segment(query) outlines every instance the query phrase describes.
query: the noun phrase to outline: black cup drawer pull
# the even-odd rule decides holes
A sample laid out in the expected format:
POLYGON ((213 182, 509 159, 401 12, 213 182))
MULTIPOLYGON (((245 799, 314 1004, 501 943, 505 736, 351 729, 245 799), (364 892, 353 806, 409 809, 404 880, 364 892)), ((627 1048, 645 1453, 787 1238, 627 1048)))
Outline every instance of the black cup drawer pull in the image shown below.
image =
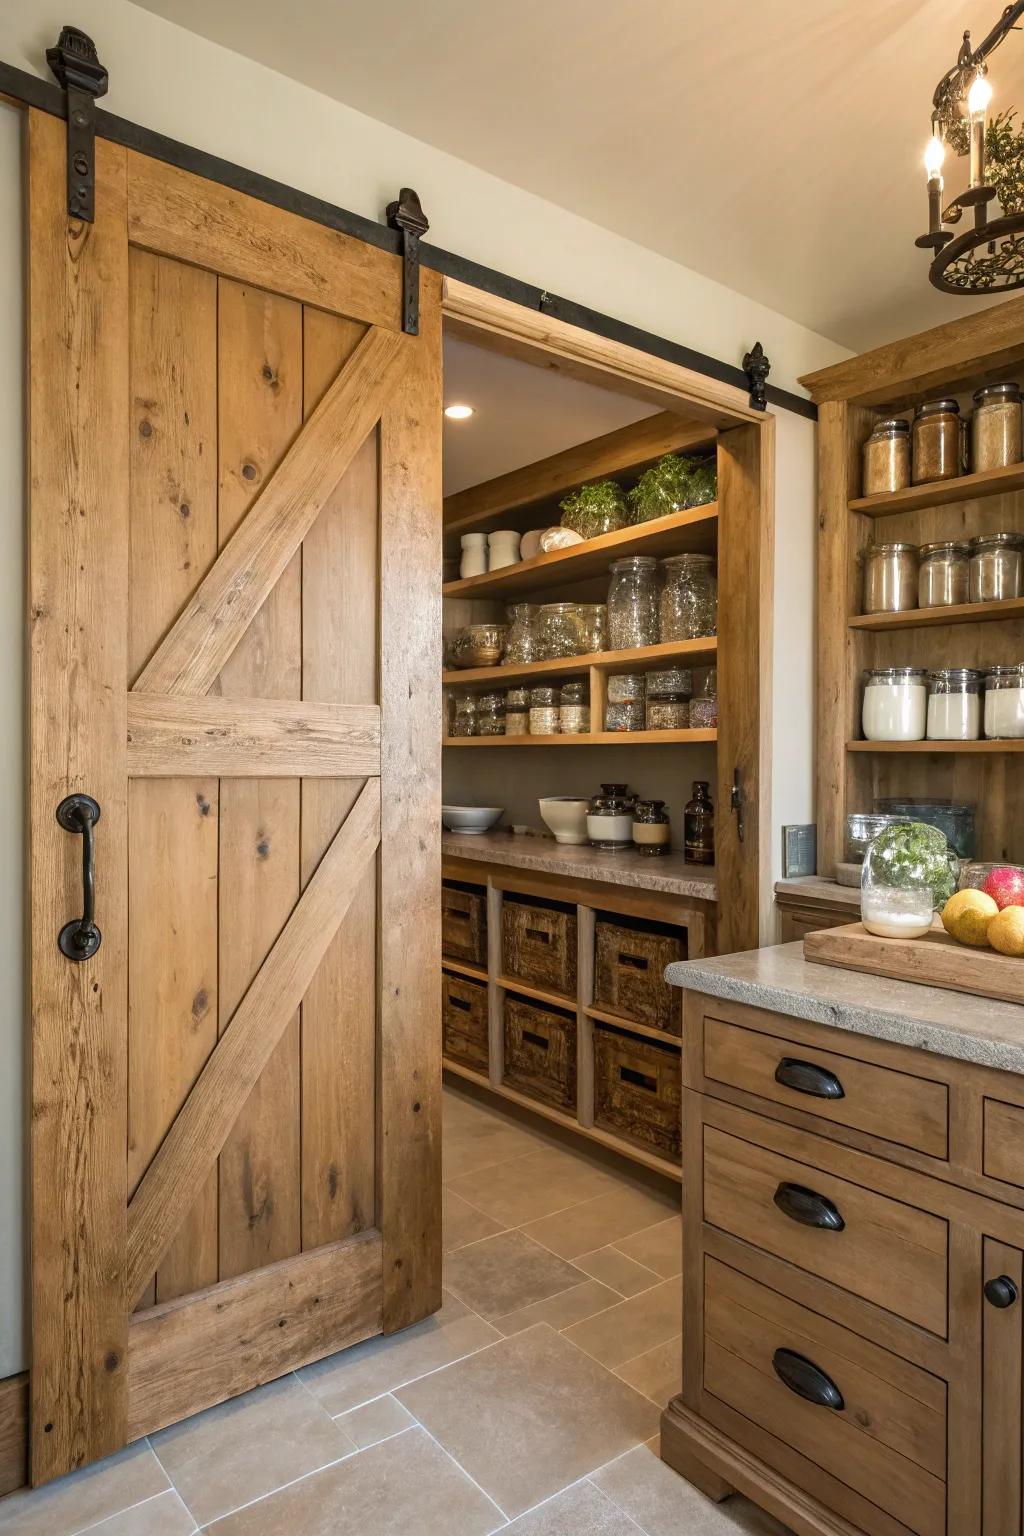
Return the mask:
POLYGON ((804 1225, 830 1231, 841 1232, 845 1227, 845 1222, 835 1205, 823 1195, 794 1183, 782 1182, 778 1186, 773 1197, 774 1204, 789 1218, 804 1225))
POLYGON ((82 837, 82 860, 83 914, 81 918, 71 920, 62 927, 57 937, 58 947, 68 959, 79 962, 90 958, 100 949, 101 933, 95 922, 95 863, 94 828, 100 817, 100 808, 96 800, 86 794, 73 794, 62 800, 56 810, 57 821, 64 830, 82 837))
POLYGON ((845 1095, 842 1084, 834 1073, 811 1062, 793 1058, 786 1057, 781 1059, 774 1073, 775 1081, 797 1092, 810 1096, 832 1100, 842 1099, 845 1095))
POLYGON ((845 1405, 842 1393, 828 1375, 807 1358, 789 1349, 781 1348, 775 1351, 772 1360, 773 1369, 780 1380, 789 1390, 809 1402, 837 1411, 842 1411, 845 1405))
POLYGON ((1003 1309, 1010 1307, 1016 1302, 1018 1295, 1018 1289, 1016 1283, 1008 1276, 1003 1275, 989 1279, 984 1285, 984 1294, 987 1301, 996 1308, 1003 1309))

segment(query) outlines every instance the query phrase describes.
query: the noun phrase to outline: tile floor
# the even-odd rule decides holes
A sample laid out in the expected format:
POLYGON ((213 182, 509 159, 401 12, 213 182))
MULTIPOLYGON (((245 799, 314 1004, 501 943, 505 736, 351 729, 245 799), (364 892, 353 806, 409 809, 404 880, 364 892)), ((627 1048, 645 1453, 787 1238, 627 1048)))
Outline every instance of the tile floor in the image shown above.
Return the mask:
POLYGON ((223 1536, 481 1536, 501 1530, 519 1536, 786 1536, 781 1526, 739 1498, 716 1507, 657 1459, 658 1410, 680 1386, 680 1228, 675 1190, 652 1189, 623 1166, 590 1155, 545 1129, 449 1088, 445 1094, 445 1303, 438 1315, 398 1335, 371 1340, 170 1428, 54 1485, 0 1499, 0 1536, 189 1536, 200 1530, 223 1536))

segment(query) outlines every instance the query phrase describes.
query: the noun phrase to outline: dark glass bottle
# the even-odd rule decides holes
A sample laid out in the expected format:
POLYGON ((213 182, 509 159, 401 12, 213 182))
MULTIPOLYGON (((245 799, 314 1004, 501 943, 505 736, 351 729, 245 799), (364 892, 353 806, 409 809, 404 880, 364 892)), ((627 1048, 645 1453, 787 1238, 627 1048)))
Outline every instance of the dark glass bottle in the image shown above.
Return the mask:
POLYGON ((696 865, 712 866, 715 862, 714 809, 707 781, 694 781, 692 799, 687 803, 684 813, 684 861, 696 865))

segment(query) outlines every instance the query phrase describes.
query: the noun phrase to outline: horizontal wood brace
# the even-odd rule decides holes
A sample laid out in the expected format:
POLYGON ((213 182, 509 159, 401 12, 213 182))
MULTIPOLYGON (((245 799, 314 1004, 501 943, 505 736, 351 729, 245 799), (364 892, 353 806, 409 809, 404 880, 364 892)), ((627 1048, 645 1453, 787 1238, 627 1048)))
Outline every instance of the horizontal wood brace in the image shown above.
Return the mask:
POLYGON ((375 705, 346 705, 320 702, 129 693, 127 701, 128 772, 134 777, 213 776, 242 777, 366 777, 380 775, 380 708, 375 705))

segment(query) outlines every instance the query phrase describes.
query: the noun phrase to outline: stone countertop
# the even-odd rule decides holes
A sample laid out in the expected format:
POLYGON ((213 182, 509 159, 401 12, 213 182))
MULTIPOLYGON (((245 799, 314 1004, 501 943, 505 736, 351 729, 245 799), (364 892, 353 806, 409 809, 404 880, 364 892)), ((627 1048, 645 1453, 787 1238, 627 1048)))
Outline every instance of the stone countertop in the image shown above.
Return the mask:
POLYGON ((552 837, 516 834, 500 831, 477 834, 460 834, 444 831, 442 837, 443 857, 461 858, 646 890, 707 901, 717 901, 717 882, 715 869, 704 869, 685 863, 681 851, 653 858, 628 850, 610 853, 584 845, 559 844, 552 837))
POLYGON ((774 887, 776 894, 813 902, 818 901, 850 906, 854 912, 859 913, 860 903, 860 888, 843 885, 835 881, 816 876, 806 876, 778 880, 774 887))
POLYGON ((804 961, 802 941, 723 957, 671 964, 665 978, 674 985, 821 1024, 1001 1070, 1024 1074, 1024 1006, 927 986, 904 982, 804 961))

